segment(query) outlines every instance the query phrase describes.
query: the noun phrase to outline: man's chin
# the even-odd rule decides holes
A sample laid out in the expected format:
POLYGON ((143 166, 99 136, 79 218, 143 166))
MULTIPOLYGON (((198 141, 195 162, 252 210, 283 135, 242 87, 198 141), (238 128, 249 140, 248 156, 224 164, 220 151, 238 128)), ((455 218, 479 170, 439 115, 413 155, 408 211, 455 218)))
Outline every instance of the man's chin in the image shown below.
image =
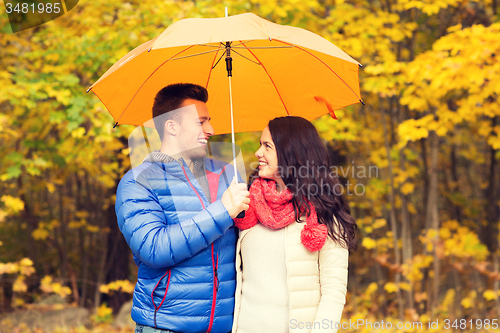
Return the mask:
POLYGON ((206 148, 204 147, 198 147, 200 148, 193 149, 190 153, 192 159, 196 159, 205 157, 207 155, 206 148))

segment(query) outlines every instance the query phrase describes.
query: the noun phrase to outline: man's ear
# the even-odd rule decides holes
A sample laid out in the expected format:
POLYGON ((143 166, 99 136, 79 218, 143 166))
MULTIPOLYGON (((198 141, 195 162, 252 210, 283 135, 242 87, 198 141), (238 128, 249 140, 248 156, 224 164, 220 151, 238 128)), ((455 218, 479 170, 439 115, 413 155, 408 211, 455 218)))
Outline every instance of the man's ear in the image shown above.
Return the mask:
POLYGON ((164 135, 176 136, 178 133, 179 129, 179 125, 175 120, 171 119, 170 119, 166 121, 164 127, 164 135))

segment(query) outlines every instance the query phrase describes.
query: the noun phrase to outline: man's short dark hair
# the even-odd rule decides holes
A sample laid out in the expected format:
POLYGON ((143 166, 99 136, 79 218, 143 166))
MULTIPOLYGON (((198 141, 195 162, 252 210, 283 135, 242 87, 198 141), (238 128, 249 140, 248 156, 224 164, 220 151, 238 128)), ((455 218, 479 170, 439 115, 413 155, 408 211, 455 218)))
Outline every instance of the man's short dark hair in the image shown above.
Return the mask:
POLYGON ((163 88, 157 93, 152 110, 155 127, 160 137, 160 140, 163 140, 165 123, 167 120, 174 119, 178 120, 178 112, 171 112, 178 109, 185 99, 192 99, 206 103, 208 99, 208 93, 206 89, 200 85, 187 83, 178 83, 169 85, 163 88))

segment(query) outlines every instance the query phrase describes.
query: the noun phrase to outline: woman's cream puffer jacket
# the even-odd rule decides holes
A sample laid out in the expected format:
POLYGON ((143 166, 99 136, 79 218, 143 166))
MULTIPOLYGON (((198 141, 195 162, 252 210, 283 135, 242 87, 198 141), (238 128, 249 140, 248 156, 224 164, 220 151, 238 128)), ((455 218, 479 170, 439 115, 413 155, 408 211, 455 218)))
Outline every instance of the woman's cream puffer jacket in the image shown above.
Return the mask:
MULTIPOLYGON (((286 227, 286 251, 287 284, 289 295, 289 333, 335 333, 337 329, 335 323, 340 322, 345 300, 347 285, 348 250, 335 242, 329 237, 321 250, 316 252, 311 252, 304 247, 300 240, 300 233, 305 224, 295 222, 286 227)), ((237 245, 236 260, 237 282, 233 328, 232 332, 236 333, 241 302, 241 292, 242 278, 240 248, 242 240, 250 229, 241 231, 237 245)))

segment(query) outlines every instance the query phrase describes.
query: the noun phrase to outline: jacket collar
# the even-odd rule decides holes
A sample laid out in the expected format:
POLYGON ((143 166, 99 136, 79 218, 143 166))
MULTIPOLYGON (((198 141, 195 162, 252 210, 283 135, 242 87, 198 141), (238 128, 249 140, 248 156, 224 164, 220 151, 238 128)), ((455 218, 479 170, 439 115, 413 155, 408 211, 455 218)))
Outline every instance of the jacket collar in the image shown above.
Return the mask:
MULTIPOLYGON (((183 165, 184 161, 182 157, 176 160, 175 158, 169 155, 163 153, 158 150, 155 150, 149 154, 144 158, 143 163, 145 162, 158 163, 158 162, 166 164, 176 161, 180 164, 178 165, 183 165)), ((193 174, 197 174, 199 170, 205 166, 205 158, 202 158, 194 160, 194 167, 193 174)))

